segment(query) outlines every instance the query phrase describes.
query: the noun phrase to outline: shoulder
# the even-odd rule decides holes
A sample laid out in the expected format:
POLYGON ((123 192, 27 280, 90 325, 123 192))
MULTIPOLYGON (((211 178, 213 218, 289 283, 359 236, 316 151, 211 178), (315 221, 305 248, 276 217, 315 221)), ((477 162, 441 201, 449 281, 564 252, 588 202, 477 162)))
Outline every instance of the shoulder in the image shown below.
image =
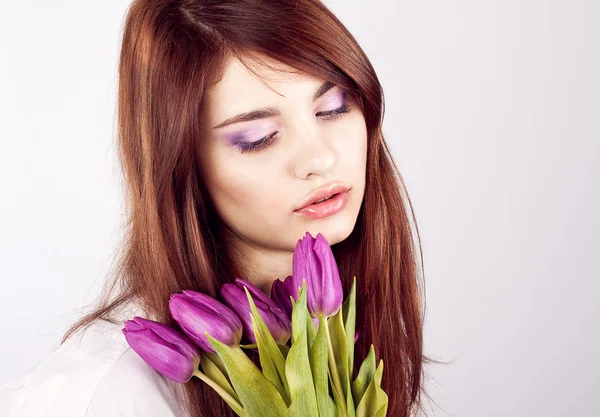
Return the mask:
POLYGON ((181 416, 180 412, 175 411, 176 402, 173 394, 179 389, 178 384, 165 378, 144 362, 128 345, 122 333, 123 323, 98 322, 93 324, 82 335, 76 334, 59 346, 35 368, 15 381, 0 386, 0 415, 8 417, 64 417, 137 416, 159 417, 181 416))
POLYGON ((171 417, 182 416, 182 410, 178 409, 178 399, 173 395, 181 389, 180 385, 164 377, 149 366, 128 346, 114 364, 103 376, 97 385, 86 409, 85 417, 101 417, 110 415, 116 417, 142 416, 171 417))

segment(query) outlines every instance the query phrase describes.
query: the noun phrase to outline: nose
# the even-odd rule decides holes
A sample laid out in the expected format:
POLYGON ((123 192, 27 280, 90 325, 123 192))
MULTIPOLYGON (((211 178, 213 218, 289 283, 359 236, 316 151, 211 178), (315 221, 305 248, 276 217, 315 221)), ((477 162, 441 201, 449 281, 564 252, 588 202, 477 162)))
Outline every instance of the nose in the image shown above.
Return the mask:
POLYGON ((316 175, 323 176, 330 172, 337 163, 339 158, 339 154, 331 144, 329 138, 317 129, 308 131, 304 129, 294 156, 294 167, 296 178, 305 179, 312 175, 316 175))

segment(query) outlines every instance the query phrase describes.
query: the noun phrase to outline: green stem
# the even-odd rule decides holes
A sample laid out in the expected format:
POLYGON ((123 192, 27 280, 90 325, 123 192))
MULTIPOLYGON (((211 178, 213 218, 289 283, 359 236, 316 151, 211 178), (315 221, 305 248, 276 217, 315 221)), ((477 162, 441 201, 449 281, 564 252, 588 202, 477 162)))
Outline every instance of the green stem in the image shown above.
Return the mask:
POLYGON ((330 371, 332 375, 334 383, 334 388, 339 392, 339 397, 343 399, 340 405, 342 409, 343 416, 348 417, 348 414, 346 406, 346 400, 338 372, 334 353, 330 334, 328 326, 328 322, 325 320, 323 323, 325 330, 327 340, 329 357, 329 365, 330 371))
POLYGON ((198 369, 196 369, 193 374, 212 388, 225 400, 228 401, 231 406, 238 415, 243 415, 249 417, 247 412, 238 401, 227 392, 223 388, 210 378, 198 369))

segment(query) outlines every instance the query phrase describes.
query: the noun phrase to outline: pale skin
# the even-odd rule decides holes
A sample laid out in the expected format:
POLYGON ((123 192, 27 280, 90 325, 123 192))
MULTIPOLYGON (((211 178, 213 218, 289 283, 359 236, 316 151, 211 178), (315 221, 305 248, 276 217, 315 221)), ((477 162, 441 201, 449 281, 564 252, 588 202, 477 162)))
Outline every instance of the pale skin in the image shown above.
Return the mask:
POLYGON ((242 268, 242 278, 256 285, 269 295, 272 282, 292 274, 292 255, 297 242, 308 231, 314 236, 321 232, 331 245, 346 239, 354 228, 364 195, 367 151, 367 134, 364 116, 351 94, 344 95, 341 86, 333 86, 313 101, 314 95, 326 81, 302 74, 289 67, 263 57, 275 70, 255 62, 252 66, 259 79, 236 58, 229 59, 222 79, 207 91, 207 104, 202 115, 203 135, 198 144, 203 176, 211 199, 220 218, 224 224, 226 241, 242 268), (294 212, 310 193, 333 182, 339 182, 350 189, 348 203, 342 211, 321 219, 312 219, 294 212), (273 106, 279 114, 273 114, 268 117, 216 127, 235 115, 273 106), (335 119, 324 113, 343 107, 344 101, 349 110, 335 119), (249 144, 263 139, 261 149, 248 150, 249 144))

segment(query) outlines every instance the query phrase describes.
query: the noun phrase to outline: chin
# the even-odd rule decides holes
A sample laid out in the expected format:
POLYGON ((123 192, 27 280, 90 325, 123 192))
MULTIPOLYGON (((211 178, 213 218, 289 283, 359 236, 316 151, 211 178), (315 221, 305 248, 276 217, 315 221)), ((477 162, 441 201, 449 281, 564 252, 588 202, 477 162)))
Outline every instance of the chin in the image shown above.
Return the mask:
POLYGON ((307 221, 304 225, 304 230, 302 230, 298 233, 299 237, 297 239, 304 237, 305 233, 308 232, 315 238, 320 232, 326 239, 330 246, 338 243, 346 239, 352 232, 355 226, 357 216, 353 216, 347 213, 341 212, 328 217, 316 220, 307 221))
POLYGON ((297 241, 305 236, 307 231, 315 238, 319 232, 323 235, 329 244, 331 246, 343 241, 350 236, 355 227, 361 205, 355 201, 355 197, 351 193, 351 197, 346 207, 341 211, 329 216, 317 219, 304 218, 299 222, 297 226, 293 227, 294 233, 293 247, 295 247, 297 241))

